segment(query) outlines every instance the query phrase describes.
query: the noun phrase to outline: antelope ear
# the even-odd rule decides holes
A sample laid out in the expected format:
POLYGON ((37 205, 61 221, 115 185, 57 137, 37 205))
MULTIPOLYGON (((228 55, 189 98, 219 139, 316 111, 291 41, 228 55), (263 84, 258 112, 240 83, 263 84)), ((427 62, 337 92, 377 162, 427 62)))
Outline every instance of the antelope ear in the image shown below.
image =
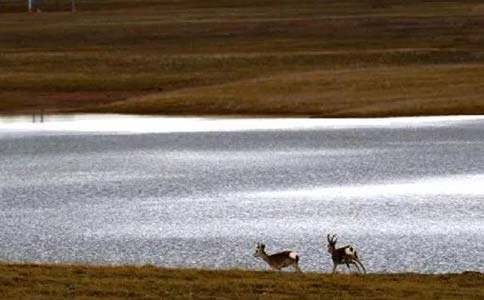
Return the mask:
POLYGON ((261 244, 261 249, 265 249, 265 244, 261 244))
POLYGON ((327 238, 328 243, 330 243, 331 242, 330 237, 330 233, 329 235, 328 233, 327 238))

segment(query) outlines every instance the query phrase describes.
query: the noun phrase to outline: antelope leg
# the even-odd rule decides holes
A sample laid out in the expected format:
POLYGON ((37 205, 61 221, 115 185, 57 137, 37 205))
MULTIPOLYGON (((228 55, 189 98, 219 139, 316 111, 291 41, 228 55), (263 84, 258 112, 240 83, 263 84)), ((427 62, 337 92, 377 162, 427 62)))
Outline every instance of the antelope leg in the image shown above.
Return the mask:
POLYGON ((358 265, 354 260, 352 263, 354 266, 355 264, 356 269, 357 267, 358 273, 362 273, 361 270, 358 265))
POLYGON ((364 266, 359 259, 356 259, 355 262, 359 264, 363 270, 366 275, 367 272, 364 266))
POLYGON ((351 269, 349 263, 345 263, 349 271, 350 273, 351 271, 351 269))

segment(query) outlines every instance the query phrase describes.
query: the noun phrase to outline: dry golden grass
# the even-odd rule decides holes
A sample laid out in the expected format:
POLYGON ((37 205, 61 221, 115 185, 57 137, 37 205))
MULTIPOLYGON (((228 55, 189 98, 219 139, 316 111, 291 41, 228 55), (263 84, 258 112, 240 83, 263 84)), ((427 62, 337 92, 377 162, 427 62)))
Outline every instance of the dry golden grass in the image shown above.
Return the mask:
POLYGON ((335 70, 325 70, 306 72, 297 72, 206 87, 200 87, 155 94, 135 98, 106 106, 104 110, 128 113, 190 114, 193 109, 202 114, 253 114, 256 107, 258 113, 268 115, 288 114, 339 117, 365 117, 395 115, 460 114, 474 114, 484 111, 484 64, 482 65, 440 65, 366 68, 335 70))
POLYGON ((193 0, 169 1, 140 0, 82 1, 76 14, 53 11, 66 8, 57 1, 43 0, 46 13, 36 14, 19 13, 24 7, 17 2, 9 0, 0 12, 0 113, 19 113, 41 108, 51 111, 95 111, 170 114, 248 114, 342 116, 432 115, 439 114, 484 113, 480 65, 484 64, 484 9, 480 0, 425 1, 421 0, 282 0, 239 1, 233 0, 197 1, 193 0), (462 84, 462 72, 468 81, 462 84), (439 92, 430 96, 430 89, 439 92), (390 82, 390 87, 379 83, 390 82))
POLYGON ((181 269, 163 269, 149 266, 141 267, 126 266, 120 267, 69 266, 57 265, 5 265, 0 265, 0 299, 18 300, 39 299, 196 299, 346 299, 421 299, 484 299, 484 275, 478 273, 435 275, 401 274, 374 274, 363 276, 349 275, 307 274, 243 271, 239 270, 217 271, 181 269))

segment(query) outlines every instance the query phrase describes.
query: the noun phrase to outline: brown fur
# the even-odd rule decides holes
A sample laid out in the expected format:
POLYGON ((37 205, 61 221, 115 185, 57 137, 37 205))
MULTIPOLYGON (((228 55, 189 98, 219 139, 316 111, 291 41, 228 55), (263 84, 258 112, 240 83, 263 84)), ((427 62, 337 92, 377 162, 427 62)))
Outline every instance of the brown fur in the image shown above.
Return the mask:
POLYGON ((337 239, 335 234, 331 238, 329 233, 327 237, 328 243, 328 251, 331 255, 333 263, 333 273, 335 273, 337 266, 341 264, 345 264, 349 270, 350 268, 350 264, 354 265, 361 274, 360 266, 366 274, 366 270, 359 258, 356 251, 349 245, 340 248, 336 248, 337 239))
POLYGON ((293 266, 297 272, 302 272, 298 266, 299 258, 298 254, 294 259, 289 255, 294 251, 285 251, 277 253, 270 255, 265 252, 265 244, 258 244, 255 252, 253 257, 259 257, 263 259, 272 269, 280 271, 281 269, 286 267, 293 266))

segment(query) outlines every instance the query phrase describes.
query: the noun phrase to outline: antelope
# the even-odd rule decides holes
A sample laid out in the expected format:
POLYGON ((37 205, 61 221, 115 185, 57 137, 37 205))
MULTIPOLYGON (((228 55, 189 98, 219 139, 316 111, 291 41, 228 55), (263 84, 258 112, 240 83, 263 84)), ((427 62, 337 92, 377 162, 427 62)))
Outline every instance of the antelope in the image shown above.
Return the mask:
POLYGON ((256 250, 253 257, 259 257, 263 259, 267 263, 268 263, 271 268, 275 270, 281 271, 281 269, 289 266, 293 266, 296 272, 302 272, 298 265, 299 259, 300 259, 297 253, 293 251, 285 251, 277 253, 270 255, 265 252, 265 244, 257 243, 256 250))
POLYGON ((336 248, 337 239, 335 234, 331 238, 329 234, 327 236, 328 244, 327 248, 331 256, 333 263, 333 268, 332 272, 335 273, 337 266, 341 264, 346 264, 347 268, 351 271, 350 264, 355 265, 359 273, 361 273, 360 266, 366 274, 366 270, 359 258, 356 251, 352 246, 348 245, 340 248, 336 248))

